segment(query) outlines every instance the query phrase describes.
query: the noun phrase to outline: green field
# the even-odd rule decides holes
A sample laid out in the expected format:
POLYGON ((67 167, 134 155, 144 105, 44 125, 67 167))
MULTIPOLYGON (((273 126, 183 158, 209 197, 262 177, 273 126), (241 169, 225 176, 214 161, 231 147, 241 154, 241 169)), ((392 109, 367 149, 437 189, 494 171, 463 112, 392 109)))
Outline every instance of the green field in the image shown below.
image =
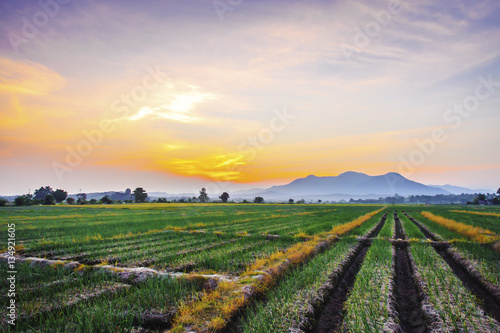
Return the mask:
POLYGON ((129 204, 119 205, 0 207, 0 246, 3 253, 9 250, 9 238, 15 238, 16 260, 14 266, 9 266, 6 257, 0 261, 1 278, 4 282, 15 270, 15 298, 10 296, 10 283, 2 283, 1 304, 2 327, 13 332, 162 332, 200 331, 289 332, 290 328, 307 327, 306 331, 314 331, 314 324, 304 324, 314 311, 321 312, 324 305, 319 296, 325 298, 340 280, 339 272, 348 268, 354 249, 361 244, 361 238, 385 220, 383 227, 372 235, 361 266, 355 276, 338 331, 349 332, 381 331, 388 323, 398 325, 398 320, 387 307, 397 288, 389 286, 394 277, 391 241, 394 237, 395 223, 392 213, 397 210, 407 237, 410 252, 426 287, 429 302, 447 329, 498 330, 495 309, 483 311, 480 300, 458 279, 415 224, 400 211, 405 211, 474 266, 490 287, 497 288, 500 280, 500 254, 491 246, 498 238, 500 222, 497 209, 477 211, 494 215, 471 214, 460 208, 444 206, 396 206, 265 204, 129 204), (489 230, 488 243, 483 243, 424 217, 420 212, 427 212, 473 227, 489 230), (14 298, 16 306, 15 326, 8 324, 9 305, 14 298), (445 297, 446 291, 456 296, 445 297), (387 220, 381 218, 386 212, 387 220))

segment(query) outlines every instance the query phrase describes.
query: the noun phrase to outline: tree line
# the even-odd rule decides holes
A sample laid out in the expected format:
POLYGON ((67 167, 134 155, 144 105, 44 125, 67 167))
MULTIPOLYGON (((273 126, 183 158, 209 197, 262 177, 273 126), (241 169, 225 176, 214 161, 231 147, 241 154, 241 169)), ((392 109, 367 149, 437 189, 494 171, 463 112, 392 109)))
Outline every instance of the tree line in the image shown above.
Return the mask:
POLYGON ((456 204, 479 205, 500 205, 500 187, 496 193, 491 193, 481 194, 483 193, 467 194, 464 193, 455 195, 456 194, 421 195, 411 195, 406 197, 397 195, 386 197, 381 197, 377 199, 350 199, 348 203, 373 204, 456 204))
MULTIPOLYGON (((190 198, 185 197, 178 199, 169 200, 163 197, 155 199, 149 199, 148 194, 144 188, 138 187, 133 191, 129 188, 124 192, 114 192, 120 199, 116 199, 116 196, 112 196, 105 195, 99 199, 92 198, 88 201, 87 194, 83 193, 78 193, 75 198, 68 196, 68 192, 62 189, 53 190, 50 186, 44 186, 34 191, 34 194, 26 194, 18 196, 14 199, 14 205, 19 206, 42 205, 50 205, 59 204, 65 202, 70 205, 101 204, 142 203, 147 201, 151 203, 206 203, 211 201, 205 188, 203 188, 199 192, 199 196, 194 196, 190 198)), ((371 204, 459 204, 480 205, 500 205, 500 187, 496 193, 488 193, 484 194, 480 193, 473 194, 445 195, 412 195, 405 197, 397 195, 375 199, 350 199, 348 203, 371 204)), ((229 192, 223 192, 215 202, 227 203, 230 198, 229 192)), ((253 200, 243 200, 242 203, 255 203, 260 204, 265 202, 264 198, 260 196, 256 196, 253 200)), ((305 204, 305 199, 299 200, 289 199, 288 204, 305 204)), ((4 206, 9 203, 7 200, 0 198, 0 206, 4 206)), ((319 199, 316 203, 323 203, 319 199)))
MULTIPOLYGON (((118 199, 113 199, 106 195, 99 199, 92 198, 89 201, 86 193, 77 193, 76 198, 68 196, 68 192, 62 189, 53 190, 50 186, 45 186, 35 190, 33 194, 30 193, 18 196, 14 200, 14 205, 19 206, 42 205, 51 205, 60 204, 64 202, 71 205, 102 204, 143 203, 147 201, 153 203, 166 203, 177 202, 181 203, 196 202, 205 203, 211 201, 205 188, 202 188, 198 197, 194 196, 191 198, 182 198, 178 200, 174 200, 170 201, 163 197, 155 200, 148 200, 148 193, 144 188, 138 187, 133 191, 128 189, 122 194, 130 198, 122 200, 118 199)), ((230 197, 229 193, 223 192, 219 197, 220 202, 227 203, 230 197)), ((258 196, 253 199, 253 203, 264 203, 264 198, 258 196)), ((0 206, 4 206, 9 202, 4 199, 0 199, 0 206)), ((250 202, 244 199, 245 204, 250 202)))

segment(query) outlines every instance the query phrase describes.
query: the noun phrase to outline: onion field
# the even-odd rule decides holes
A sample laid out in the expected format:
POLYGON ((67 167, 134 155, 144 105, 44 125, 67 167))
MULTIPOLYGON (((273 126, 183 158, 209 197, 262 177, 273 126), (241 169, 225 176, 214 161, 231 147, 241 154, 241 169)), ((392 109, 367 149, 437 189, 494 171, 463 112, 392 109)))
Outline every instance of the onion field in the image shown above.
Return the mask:
POLYGON ((0 274, 2 281, 0 296, 2 331, 11 332, 312 332, 500 332, 500 210, 482 207, 444 206, 388 206, 309 204, 156 204, 0 207, 0 274))

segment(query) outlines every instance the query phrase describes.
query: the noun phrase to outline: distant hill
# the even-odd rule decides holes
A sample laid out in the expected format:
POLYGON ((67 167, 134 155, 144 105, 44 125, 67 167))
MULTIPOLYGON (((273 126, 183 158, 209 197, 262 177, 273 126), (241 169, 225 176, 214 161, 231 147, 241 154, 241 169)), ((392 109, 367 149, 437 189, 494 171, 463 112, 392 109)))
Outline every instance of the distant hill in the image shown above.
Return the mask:
MULTIPOLYGON (((121 201, 134 199, 133 198, 130 189, 128 189, 124 192, 112 191, 86 193, 87 197, 87 201, 88 200, 94 199, 99 200, 105 196, 112 200, 121 200, 121 201)), ((77 199, 78 194, 70 194, 67 196, 72 198, 77 199)))
POLYGON ((486 189, 471 189, 447 184, 445 185, 428 185, 435 188, 438 188, 444 190, 453 194, 460 194, 464 193, 466 194, 483 193, 487 193, 494 192, 494 191, 486 189))
POLYGON ((233 194, 232 197, 246 197, 250 195, 259 195, 265 198, 275 200, 285 200, 289 198, 298 198, 302 197, 312 200, 329 198, 336 200, 354 198, 377 198, 381 196, 393 196, 395 193, 401 196, 416 195, 426 195, 449 194, 451 193, 443 189, 425 185, 408 179, 397 173, 388 173, 384 175, 372 176, 362 173, 349 171, 336 176, 332 176, 320 177, 312 175, 302 178, 297 179, 288 184, 284 185, 274 186, 260 191, 252 190, 251 192, 241 191, 233 194))

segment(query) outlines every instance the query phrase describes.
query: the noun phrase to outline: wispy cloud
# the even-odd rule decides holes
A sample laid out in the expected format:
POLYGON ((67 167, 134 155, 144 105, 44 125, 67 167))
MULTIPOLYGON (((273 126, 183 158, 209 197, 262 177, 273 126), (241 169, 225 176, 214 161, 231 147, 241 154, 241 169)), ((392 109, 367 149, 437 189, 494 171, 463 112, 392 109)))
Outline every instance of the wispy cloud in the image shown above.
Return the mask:
POLYGON ((59 74, 43 65, 29 61, 17 61, 4 57, 0 57, 0 94, 17 95, 43 95, 55 90, 59 89, 67 83, 65 79, 59 74))

